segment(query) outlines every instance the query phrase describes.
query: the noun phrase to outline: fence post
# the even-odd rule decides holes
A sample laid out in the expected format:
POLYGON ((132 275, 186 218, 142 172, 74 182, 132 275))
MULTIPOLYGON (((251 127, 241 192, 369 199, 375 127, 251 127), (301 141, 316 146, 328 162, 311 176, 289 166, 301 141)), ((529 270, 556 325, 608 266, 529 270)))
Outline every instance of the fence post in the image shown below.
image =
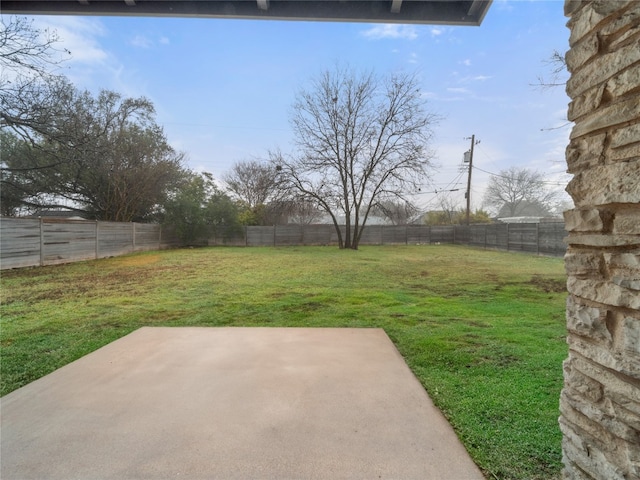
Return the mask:
POLYGON ((40 266, 44 266, 44 235, 43 218, 39 216, 40 226, 40 266))
POLYGON ((507 223, 507 241, 506 250, 508 251, 511 249, 509 248, 510 242, 510 232, 509 223, 507 223))
POLYGON ((135 252, 136 244, 135 238, 136 234, 135 222, 131 222, 132 230, 132 251, 135 252))
POLYGON ((540 234, 539 223, 536 223, 536 254, 539 255, 540 255, 540 234))
POLYGON ((99 259, 99 222, 97 219, 95 222, 95 259, 99 259))

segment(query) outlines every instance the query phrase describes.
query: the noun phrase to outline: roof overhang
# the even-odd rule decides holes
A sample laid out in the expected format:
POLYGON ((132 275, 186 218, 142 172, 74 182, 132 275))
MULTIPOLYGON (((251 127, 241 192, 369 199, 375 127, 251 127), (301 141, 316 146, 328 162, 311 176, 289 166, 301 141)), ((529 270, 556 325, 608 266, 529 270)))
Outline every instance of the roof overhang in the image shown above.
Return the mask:
POLYGON ((2 13, 20 14, 73 15, 98 15, 220 18, 316 21, 334 21, 380 23, 425 24, 468 25, 476 26, 480 25, 493 0, 305 0, 242 0, 238 1, 216 0, 56 0, 51 1, 33 0, 0 0, 0 9, 2 13))

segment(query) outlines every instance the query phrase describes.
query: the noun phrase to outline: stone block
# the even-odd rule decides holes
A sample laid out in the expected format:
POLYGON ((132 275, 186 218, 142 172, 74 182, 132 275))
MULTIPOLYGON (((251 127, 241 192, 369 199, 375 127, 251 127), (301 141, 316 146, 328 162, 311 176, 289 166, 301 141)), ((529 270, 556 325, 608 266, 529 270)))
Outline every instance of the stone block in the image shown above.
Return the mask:
POLYGON ((607 305, 635 309, 640 309, 640 296, 637 292, 620 286, 610 281, 605 280, 585 279, 574 277, 569 277, 567 281, 567 288, 570 293, 579 297, 607 305))
POLYGON ((612 21, 603 26, 599 33, 601 39, 603 39, 607 49, 612 50, 620 47, 630 41, 628 40, 635 36, 640 28, 640 2, 634 1, 627 10, 622 10, 620 14, 614 16, 612 21))
POLYGON ((636 443, 640 442, 640 419, 632 413, 625 410, 607 398, 603 398, 602 401, 594 402, 585 397, 571 395, 571 391, 566 389, 562 391, 561 399, 561 403, 569 404, 575 410, 589 419, 591 423, 596 424, 598 430, 605 430, 608 434, 625 441, 625 442, 636 443))
POLYGON ((567 361, 563 364, 564 372, 564 389, 570 391, 574 391, 583 396, 587 400, 595 403, 601 400, 603 396, 604 388, 600 383, 584 374, 575 368, 571 368, 571 363, 567 361))
POLYGON ((582 0, 565 0, 564 7, 564 15, 567 16, 575 15, 578 10, 585 6, 585 2, 582 0))
MULTIPOLYGON (((634 356, 629 355, 625 355, 618 350, 614 350, 601 345, 595 344, 580 337, 575 335, 569 335, 567 340, 570 350, 584 357, 589 359, 593 362, 616 371, 629 378, 629 382, 637 382, 637 377, 640 370, 640 359, 634 356)), ((638 395, 637 387, 634 387, 633 399, 638 395)), ((604 383, 605 388, 605 395, 608 395, 608 384, 604 383)), ((632 400, 631 403, 637 403, 637 400, 632 400)))
POLYGON ((606 321, 606 310, 595 307, 587 306, 576 301, 575 297, 569 296, 567 300, 567 327, 569 331, 578 335, 598 342, 602 342, 607 345, 611 344, 612 338, 611 333, 608 331, 606 321))
POLYGON ((640 253, 636 252, 629 252, 625 253, 605 253, 604 257, 610 268, 617 269, 628 270, 635 276, 640 274, 640 253))
MULTIPOLYGON (((605 88, 607 97, 614 99, 622 97, 635 90, 640 83, 640 63, 636 63, 629 68, 613 76, 606 81, 605 88)), ((639 98, 637 94, 635 98, 639 98)))
POLYGON ((574 209, 563 212, 565 223, 565 229, 569 232, 602 232, 604 229, 604 225, 598 209, 574 209))
POLYGON ((581 170, 597 165, 604 164, 604 157, 606 134, 593 135, 571 140, 566 150, 566 160, 569 173, 576 173, 581 170))
MULTIPOLYGON (((593 30, 596 25, 603 20, 606 16, 595 11, 594 6, 592 2, 585 2, 584 5, 574 8, 570 18, 567 24, 570 30, 569 43, 572 47, 586 35, 593 30)), ((566 3, 565 5, 565 12, 566 10, 566 3)))
POLYGON ((612 162, 624 162, 640 158, 640 144, 633 144, 622 147, 614 149, 609 150, 607 154, 607 159, 612 162))
POLYGON ((614 454, 612 459, 608 458, 607 453, 613 446, 601 438, 592 436, 585 432, 581 425, 577 427, 574 423, 575 418, 566 418, 572 413, 564 414, 562 418, 561 416, 559 423, 564 436, 563 441, 563 450, 576 466, 591 476, 591 478, 600 480, 627 480, 624 470, 616 464, 621 460, 614 454))
POLYGON ((593 477, 588 475, 579 467, 579 463, 584 463, 584 459, 588 458, 589 445, 579 434, 576 427, 561 416, 559 419, 559 425, 560 429, 563 434, 562 447, 563 453, 562 460, 565 467, 563 474, 563 479, 568 480, 593 480, 593 477))
MULTIPOLYGON (((638 0, 599 0, 594 2, 575 0, 565 0, 564 14, 571 17, 567 25, 571 29, 570 44, 573 45, 605 19, 612 23, 616 22, 620 18, 619 12, 625 13, 625 11, 629 6, 632 10, 636 10, 637 4, 633 4, 638 0), (612 18, 607 19, 608 16, 612 16, 612 18)), ((621 28, 617 24, 608 31, 616 31, 621 28)), ((633 16, 630 18, 624 18, 623 21, 628 23, 633 21, 633 16)), ((607 25, 601 25, 600 29, 607 30, 607 25)))
POLYGON ((638 102, 639 100, 637 96, 630 96, 604 107, 599 108, 591 113, 583 116, 573 127, 570 134, 571 139, 578 138, 592 133, 626 124, 636 122, 638 113, 638 102))
POLYGON ((565 269, 568 275, 582 277, 601 277, 604 271, 604 260, 601 253, 592 251, 580 251, 578 252, 568 252, 565 256, 565 269))
MULTIPOLYGON (((618 211, 614 214, 613 225, 613 233, 618 234, 633 234, 640 235, 640 204, 639 202, 635 208, 630 208, 618 211)), ((640 179, 636 180, 640 183, 640 179)))
POLYGON ((568 105, 567 117, 569 121, 576 122, 582 117, 593 112, 595 110, 601 105, 604 93, 606 88, 606 83, 597 85, 577 96, 568 105))
POLYGON ((597 35, 593 34, 588 35, 566 52, 565 59, 567 67, 570 71, 574 71, 586 63, 598 53, 600 43, 597 35))
POLYGON ((597 56, 596 59, 573 72, 566 86, 566 91, 570 98, 574 98, 591 88, 604 83, 609 79, 640 61, 640 38, 631 43, 607 54, 597 56))
POLYGON ((637 235, 624 235, 602 234, 578 233, 570 233, 565 241, 569 246, 594 247, 600 247, 604 248, 613 247, 627 247, 629 248, 640 247, 640 237, 637 235))
MULTIPOLYGON (((611 135, 610 148, 615 149, 635 143, 640 143, 640 123, 636 123, 636 124, 616 129, 611 135)), ((640 85, 640 64, 639 66, 639 76, 635 84, 636 85, 640 85)), ((638 100, 640 104, 640 95, 638 100)))
POLYGON ((640 198, 640 159, 629 162, 595 166, 589 169, 577 172, 567 186, 566 191, 571 195, 577 208, 598 205, 604 205, 614 203, 637 203, 640 198))
POLYGON ((604 253, 603 259, 606 264, 606 269, 607 275, 616 285, 633 290, 640 291, 640 253, 604 253))
MULTIPOLYGON (((637 356, 640 360, 640 319, 629 316, 623 318, 622 327, 622 347, 626 354, 637 356)), ((640 372, 638 372, 638 380, 640 380, 640 372)), ((640 391, 638 393, 640 396, 640 391)), ((640 400, 638 400, 639 404, 640 400)), ((640 426, 638 426, 639 430, 640 426)))
POLYGON ((610 16, 616 14, 621 10, 629 6, 634 4, 638 0, 617 0, 613 2, 610 0, 594 0, 592 3, 592 7, 595 12, 600 15, 604 17, 610 16))
POLYGON ((596 381, 604 387, 607 396, 618 405, 640 417, 640 400, 638 397, 638 388, 636 385, 636 379, 616 374, 601 365, 599 365, 580 355, 575 352, 571 352, 569 360, 565 361, 565 364, 570 363, 570 368, 580 372, 596 381))

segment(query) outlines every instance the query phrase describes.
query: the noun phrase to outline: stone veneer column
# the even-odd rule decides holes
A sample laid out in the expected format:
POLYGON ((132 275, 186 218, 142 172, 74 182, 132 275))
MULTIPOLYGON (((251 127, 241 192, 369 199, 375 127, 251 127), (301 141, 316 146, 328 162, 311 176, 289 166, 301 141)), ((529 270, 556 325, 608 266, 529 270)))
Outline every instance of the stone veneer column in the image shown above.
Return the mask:
POLYGON ((565 0, 565 14, 569 17, 570 45, 566 58, 571 77, 567 85, 567 92, 571 99, 568 116, 574 124, 566 154, 569 173, 574 175, 567 188, 576 208, 565 213, 569 247, 565 260, 568 277, 567 319, 569 355, 564 364, 564 387, 560 402, 560 427, 563 433, 564 479, 640 479, 640 0, 565 0))

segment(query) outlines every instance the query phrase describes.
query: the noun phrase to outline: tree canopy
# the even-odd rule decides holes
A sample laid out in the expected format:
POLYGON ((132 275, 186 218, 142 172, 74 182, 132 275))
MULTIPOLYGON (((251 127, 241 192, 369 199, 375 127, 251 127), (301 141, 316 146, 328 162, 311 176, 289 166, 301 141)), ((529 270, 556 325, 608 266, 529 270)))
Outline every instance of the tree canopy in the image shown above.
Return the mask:
POLYGON ((82 213, 89 218, 118 221, 147 220, 154 216, 167 196, 179 183, 185 172, 182 165, 184 155, 170 146, 161 127, 155 121, 155 111, 151 102, 144 98, 125 98, 116 92, 104 90, 95 95, 78 89, 65 77, 56 73, 61 53, 69 53, 56 48, 57 36, 53 31, 36 29, 29 20, 13 16, 7 23, 3 18, 0 33, 0 133, 2 137, 3 153, 0 163, 2 214, 11 215, 42 209, 70 209, 82 213))
POLYGON ((173 226, 179 238, 186 244, 194 245, 206 241, 209 235, 221 228, 231 230, 239 225, 238 220, 239 207, 232 199, 217 187, 210 173, 189 173, 175 193, 165 202, 164 223, 173 226))
MULTIPOLYGON (((178 185, 184 173, 182 165, 183 155, 170 146, 161 128, 155 123, 153 105, 144 98, 133 99, 105 90, 95 96, 87 91, 79 91, 69 83, 57 78, 49 87, 57 89, 60 94, 50 97, 53 103, 39 110, 36 96, 22 100, 21 110, 30 117, 27 121, 9 122, 3 133, 3 139, 8 140, 2 157, 2 201, 15 206, 20 205, 29 209, 54 208, 67 208, 83 213, 89 218, 117 221, 142 221, 152 216, 171 190, 178 185)), ((4 110, 5 118, 15 118, 13 112, 4 110)))

